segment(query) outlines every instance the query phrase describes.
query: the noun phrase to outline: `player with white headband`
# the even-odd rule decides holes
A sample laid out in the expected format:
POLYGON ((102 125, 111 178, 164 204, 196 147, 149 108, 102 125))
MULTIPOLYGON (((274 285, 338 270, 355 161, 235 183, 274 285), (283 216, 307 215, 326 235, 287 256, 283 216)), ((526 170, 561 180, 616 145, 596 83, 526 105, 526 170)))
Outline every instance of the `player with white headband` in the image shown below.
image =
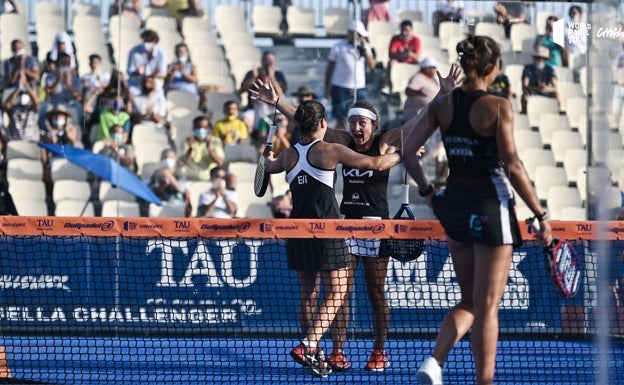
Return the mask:
MULTIPOLYGON (((387 268, 390 256, 385 243, 377 239, 346 239, 352 259, 352 267, 349 273, 348 283, 349 293, 353 287, 355 271, 360 260, 362 261, 367 293, 373 312, 374 345, 372 354, 364 369, 374 371, 382 371, 390 365, 385 348, 389 324, 389 308, 385 295, 385 284, 387 268)), ((348 130, 327 129, 324 141, 343 144, 359 153, 373 156, 396 152, 401 143, 402 133, 405 138, 416 124, 408 122, 399 127, 380 133, 381 117, 376 107, 366 100, 359 100, 350 107, 347 114, 348 130)), ((341 215, 348 219, 390 219, 387 195, 389 171, 359 170, 343 165, 342 173, 343 181, 343 196, 340 207, 341 215)), ((342 350, 346 341, 350 305, 348 294, 332 325, 333 351, 329 357, 328 361, 334 371, 350 370, 351 364, 342 350)), ((258 82, 249 91, 253 99, 272 104, 278 102, 277 106, 289 119, 293 118, 296 109, 277 96, 271 84, 266 87, 262 82, 258 82)), ((446 93, 452 91, 458 83, 461 72, 460 66, 452 65, 448 76, 443 79, 439 73, 441 92, 446 93)))

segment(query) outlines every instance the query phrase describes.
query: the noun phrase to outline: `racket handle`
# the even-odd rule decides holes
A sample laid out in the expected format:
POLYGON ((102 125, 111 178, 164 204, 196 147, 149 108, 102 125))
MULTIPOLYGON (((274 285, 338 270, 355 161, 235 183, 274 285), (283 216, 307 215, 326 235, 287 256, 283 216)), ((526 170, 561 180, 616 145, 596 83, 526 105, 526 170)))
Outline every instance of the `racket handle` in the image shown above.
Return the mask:
POLYGON ((405 184, 403 184, 402 187, 402 204, 409 204, 409 185, 405 184))
POLYGON ((540 236, 541 234, 541 228, 540 223, 537 217, 533 217, 526 220, 526 221, 529 225, 529 226, 533 231, 536 235, 540 236))

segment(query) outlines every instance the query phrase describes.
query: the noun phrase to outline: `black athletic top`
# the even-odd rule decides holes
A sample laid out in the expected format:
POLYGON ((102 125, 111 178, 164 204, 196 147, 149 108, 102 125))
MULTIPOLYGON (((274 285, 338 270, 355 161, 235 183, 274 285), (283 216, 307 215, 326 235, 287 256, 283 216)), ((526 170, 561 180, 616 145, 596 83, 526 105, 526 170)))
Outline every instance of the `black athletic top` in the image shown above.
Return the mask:
POLYGON ((321 169, 310 164, 308 158, 308 151, 320 140, 317 140, 307 145, 297 143, 293 146, 298 153, 299 158, 295 166, 287 172, 287 180, 289 183, 293 198, 293 208, 290 218, 312 218, 335 219, 339 218, 339 214, 338 203, 336 199, 334 186, 335 178, 335 170, 321 169))
MULTIPOLYGON (((342 171, 343 183, 343 196, 340 208, 340 212, 348 219, 359 219, 365 216, 375 216, 383 218, 389 218, 389 210, 388 206, 387 193, 389 174, 389 170, 379 171, 357 169, 343 165, 342 171)), ((379 145, 380 137, 376 136, 371 147, 367 151, 361 152, 356 150, 355 142, 351 140, 348 147, 359 153, 371 156, 376 156, 380 155, 379 145)))
POLYGON ((448 160, 449 171, 448 188, 467 189, 465 192, 481 195, 494 196, 500 199, 507 199, 514 194, 505 172, 504 165, 498 155, 496 137, 485 137, 476 132, 470 123, 469 116, 473 104, 481 97, 488 94, 484 91, 465 91, 460 88, 453 90, 454 115, 450 126, 442 134, 444 144, 448 160))

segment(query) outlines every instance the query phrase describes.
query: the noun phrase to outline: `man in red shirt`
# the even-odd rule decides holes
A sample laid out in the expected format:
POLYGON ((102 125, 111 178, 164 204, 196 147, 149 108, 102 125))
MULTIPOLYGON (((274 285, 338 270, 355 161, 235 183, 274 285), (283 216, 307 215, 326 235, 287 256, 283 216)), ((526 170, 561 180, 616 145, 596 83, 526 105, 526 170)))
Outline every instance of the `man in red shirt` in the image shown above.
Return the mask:
POLYGON ((403 63, 418 64, 421 47, 420 39, 412 33, 412 22, 409 20, 403 20, 400 25, 400 33, 392 37, 389 47, 389 54, 390 60, 388 63, 386 68, 385 85, 382 89, 382 93, 388 94, 392 91, 391 88, 390 76, 393 64, 399 62, 403 63))

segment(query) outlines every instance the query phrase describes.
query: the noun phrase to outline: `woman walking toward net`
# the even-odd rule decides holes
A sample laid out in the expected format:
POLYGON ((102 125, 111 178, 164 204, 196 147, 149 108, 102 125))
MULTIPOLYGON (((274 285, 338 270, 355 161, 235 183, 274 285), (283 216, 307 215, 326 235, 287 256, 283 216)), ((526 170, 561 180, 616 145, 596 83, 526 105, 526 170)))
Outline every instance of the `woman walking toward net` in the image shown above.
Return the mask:
POLYGON ((472 328, 471 343, 478 385, 493 384, 499 328, 498 307, 508 280, 513 248, 521 244, 520 228, 515 214, 514 189, 539 220, 542 231, 538 236, 545 246, 552 242, 551 229, 546 214, 542 209, 523 165, 518 156, 513 135, 513 110, 508 100, 487 93, 487 89, 500 71, 500 48, 490 37, 472 35, 456 45, 465 77, 463 85, 449 94, 437 96, 424 112, 418 125, 423 129, 414 129, 405 144, 405 166, 420 188, 419 194, 426 197, 445 230, 450 253, 461 294, 460 300, 446 315, 441 325, 432 355, 425 359, 417 373, 419 384, 442 384, 442 368, 452 347, 472 328), (434 194, 434 187, 427 180, 416 152, 438 126, 441 130, 450 170, 446 188, 434 194))

